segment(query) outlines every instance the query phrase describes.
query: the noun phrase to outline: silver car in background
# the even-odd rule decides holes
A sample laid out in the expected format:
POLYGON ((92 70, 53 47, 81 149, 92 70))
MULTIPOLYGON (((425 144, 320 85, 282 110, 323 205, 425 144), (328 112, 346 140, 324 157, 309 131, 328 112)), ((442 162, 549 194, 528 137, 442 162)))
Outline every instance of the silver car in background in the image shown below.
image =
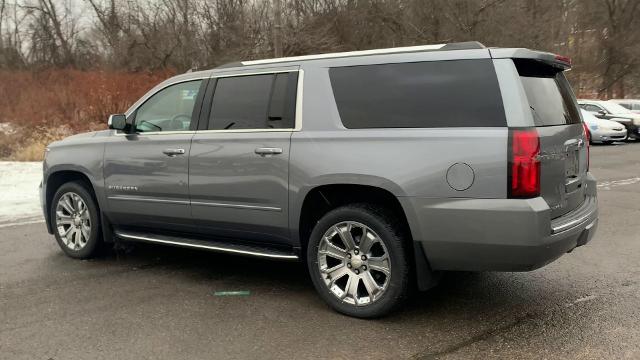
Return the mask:
POLYGON ((584 121, 587 126, 589 133, 589 138, 591 142, 597 142, 606 144, 610 144, 616 141, 624 141, 627 137, 627 131, 623 124, 611 120, 599 119, 586 110, 581 109, 582 116, 584 121))

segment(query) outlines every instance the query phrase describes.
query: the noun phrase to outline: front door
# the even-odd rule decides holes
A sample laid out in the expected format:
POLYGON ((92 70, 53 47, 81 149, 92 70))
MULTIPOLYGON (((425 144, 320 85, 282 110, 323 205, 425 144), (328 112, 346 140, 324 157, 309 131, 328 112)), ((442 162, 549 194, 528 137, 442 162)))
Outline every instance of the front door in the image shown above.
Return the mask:
POLYGON ((190 215, 188 169, 191 142, 200 110, 201 99, 206 80, 197 79, 178 83, 164 88, 150 97, 132 113, 133 130, 127 134, 121 133, 114 136, 112 141, 106 144, 105 153, 104 175, 109 214, 115 223, 140 227, 180 229, 180 226, 188 226, 192 224, 190 215))
POLYGON ((217 79, 211 107, 209 111, 207 130, 200 131, 194 136, 191 151, 189 176, 193 219, 202 232, 208 235, 246 240, 263 243, 286 244, 289 240, 288 203, 289 152, 291 135, 295 127, 295 104, 298 73, 294 71, 288 72, 222 77, 217 79))

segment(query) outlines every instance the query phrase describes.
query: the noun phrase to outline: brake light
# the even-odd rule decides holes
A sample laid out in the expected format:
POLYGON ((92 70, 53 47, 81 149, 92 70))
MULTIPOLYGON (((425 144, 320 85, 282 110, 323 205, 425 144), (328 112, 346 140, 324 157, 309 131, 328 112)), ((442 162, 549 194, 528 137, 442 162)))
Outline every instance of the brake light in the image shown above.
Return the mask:
POLYGON ((572 61, 570 57, 559 55, 555 55, 555 59, 559 61, 563 62, 569 65, 572 65, 572 61))
POLYGON ((540 196, 540 143, 538 134, 535 129, 515 129, 510 131, 509 144, 510 157, 509 180, 510 184, 509 191, 509 198, 530 198, 540 196))
POLYGON ((584 131, 584 136, 586 141, 587 157, 587 171, 589 170, 590 162, 590 133, 588 129, 588 125, 584 122, 582 123, 584 131))

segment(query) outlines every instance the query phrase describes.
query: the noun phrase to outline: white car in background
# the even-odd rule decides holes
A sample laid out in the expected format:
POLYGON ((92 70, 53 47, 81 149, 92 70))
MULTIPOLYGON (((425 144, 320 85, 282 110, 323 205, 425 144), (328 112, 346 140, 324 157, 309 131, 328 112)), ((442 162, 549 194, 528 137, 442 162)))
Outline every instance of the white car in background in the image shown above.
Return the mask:
POLYGON ((640 100, 636 99, 612 99, 611 101, 615 102, 624 107, 635 113, 640 114, 640 100))
POLYGON ((579 99, 578 102, 580 108, 589 112, 597 118, 616 121, 624 125, 627 130, 627 137, 630 138, 640 139, 640 114, 635 113, 613 101, 579 99))
POLYGON ((615 141, 624 141, 627 137, 627 131, 624 125, 615 121, 610 120, 600 119, 585 110, 581 109, 583 119, 586 124, 589 131, 589 137, 591 142, 600 142, 605 144, 609 144, 615 141))

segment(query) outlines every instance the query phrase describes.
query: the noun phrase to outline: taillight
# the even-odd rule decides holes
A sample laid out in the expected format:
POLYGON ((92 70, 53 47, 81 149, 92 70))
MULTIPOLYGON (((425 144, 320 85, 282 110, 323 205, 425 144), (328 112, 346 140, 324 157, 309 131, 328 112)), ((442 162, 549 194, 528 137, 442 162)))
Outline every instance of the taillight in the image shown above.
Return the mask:
POLYGON ((540 152, 540 143, 538 134, 535 129, 510 129, 509 146, 510 157, 509 164, 509 180, 510 184, 509 191, 509 197, 514 198, 530 198, 540 196, 540 162, 539 158, 540 152))
POLYGON ((584 136, 586 141, 587 157, 587 171, 589 170, 590 162, 590 133, 588 129, 588 125, 584 122, 582 123, 584 131, 584 136))

